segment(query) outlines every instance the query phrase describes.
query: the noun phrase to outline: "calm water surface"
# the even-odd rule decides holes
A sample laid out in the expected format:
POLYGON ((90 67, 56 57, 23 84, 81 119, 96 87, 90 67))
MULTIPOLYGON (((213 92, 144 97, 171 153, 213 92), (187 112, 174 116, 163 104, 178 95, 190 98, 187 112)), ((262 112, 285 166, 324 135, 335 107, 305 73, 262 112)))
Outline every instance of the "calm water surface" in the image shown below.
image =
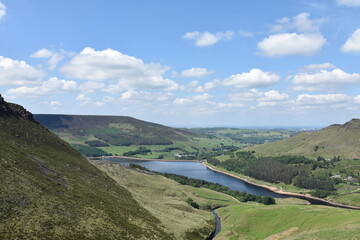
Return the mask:
POLYGON ((121 165, 127 166, 131 163, 137 164, 145 167, 153 171, 172 173, 185 176, 192 178, 195 178, 217 183, 227 186, 232 190, 237 190, 241 192, 246 192, 252 194, 259 195, 268 196, 276 198, 282 198, 287 197, 268 190, 255 186, 243 181, 221 173, 213 171, 207 168, 199 162, 175 162, 171 161, 167 162, 159 161, 145 161, 133 160, 117 158, 109 158, 106 160, 122 164, 121 165))

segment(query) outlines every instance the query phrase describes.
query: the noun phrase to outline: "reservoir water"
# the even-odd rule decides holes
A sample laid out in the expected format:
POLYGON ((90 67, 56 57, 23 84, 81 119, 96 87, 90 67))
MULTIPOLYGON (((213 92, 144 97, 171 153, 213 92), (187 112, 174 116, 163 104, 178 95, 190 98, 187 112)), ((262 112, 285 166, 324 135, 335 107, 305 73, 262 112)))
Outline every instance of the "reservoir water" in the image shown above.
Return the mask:
POLYGON ((266 189, 252 185, 239 179, 211 170, 207 168, 199 162, 185 162, 163 161, 148 161, 134 160, 119 158, 108 158, 105 160, 118 163, 125 166, 131 163, 137 164, 145 167, 153 171, 172 173, 189 177, 194 178, 200 179, 221 184, 228 187, 232 190, 236 190, 242 192, 246 192, 252 194, 259 195, 268 196, 276 198, 284 198, 288 196, 278 194, 266 189))

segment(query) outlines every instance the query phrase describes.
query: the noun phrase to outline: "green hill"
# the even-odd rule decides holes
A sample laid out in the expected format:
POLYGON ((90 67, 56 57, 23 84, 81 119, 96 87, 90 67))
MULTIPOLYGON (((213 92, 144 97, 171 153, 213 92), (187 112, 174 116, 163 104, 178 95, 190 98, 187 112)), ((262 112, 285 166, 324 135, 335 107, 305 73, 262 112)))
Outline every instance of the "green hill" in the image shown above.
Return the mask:
POLYGON ((315 158, 319 156, 327 158, 332 158, 335 156, 339 156, 343 159, 360 159, 360 119, 354 119, 342 125, 335 124, 315 132, 306 132, 300 133, 290 138, 275 142, 252 147, 249 149, 256 151, 257 154, 264 156, 297 155, 300 155, 315 158))
POLYGON ((48 115, 40 114, 33 117, 54 132, 61 138, 69 143, 85 156, 120 155, 148 158, 155 158, 174 159, 178 158, 189 159, 201 159, 205 155, 211 152, 227 149, 237 149, 246 145, 240 142, 227 137, 206 136, 202 134, 186 129, 174 128, 139 120, 134 118, 121 116, 92 116, 70 115, 48 115))
POLYGON ((165 232, 161 222, 133 199, 130 192, 118 184, 106 174, 98 169, 81 156, 75 149, 52 133, 35 120, 32 115, 21 106, 5 102, 0 95, 0 239, 125 239, 172 239, 172 236, 165 232))
POLYGON ((61 133, 68 133, 74 136, 83 137, 92 137, 94 138, 87 143, 91 146, 101 146, 101 141, 106 147, 106 143, 116 146, 143 145, 169 145, 173 143, 173 141, 183 141, 187 139, 187 137, 199 136, 199 134, 188 130, 171 128, 162 125, 139 120, 131 117, 119 116, 92 116, 70 115, 46 115, 40 114, 33 117, 51 130, 61 133))

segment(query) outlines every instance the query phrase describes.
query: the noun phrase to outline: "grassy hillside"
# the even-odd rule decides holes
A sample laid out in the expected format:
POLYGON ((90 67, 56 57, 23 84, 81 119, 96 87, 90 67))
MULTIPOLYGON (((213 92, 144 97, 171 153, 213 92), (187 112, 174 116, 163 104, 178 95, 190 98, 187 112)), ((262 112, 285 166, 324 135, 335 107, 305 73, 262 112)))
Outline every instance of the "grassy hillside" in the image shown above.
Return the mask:
POLYGON ((215 136, 209 137, 187 129, 172 128, 157 124, 143 121, 129 117, 115 116, 90 116, 68 115, 35 115, 34 117, 40 122, 74 147, 85 156, 120 155, 150 158, 179 159, 197 159, 202 158, 207 154, 219 151, 234 150, 248 145, 224 136, 215 136))
POLYGON ((34 120, 32 114, 28 112, 21 106, 5 102, 0 97, 0 218, 0 239, 115 239, 120 236, 124 239, 168 239, 172 238, 164 229, 160 221, 135 201, 128 190, 118 184, 106 174, 91 164, 69 145, 34 120))
POLYGON ((219 127, 215 128, 192 128, 191 130, 199 133, 205 135, 217 137, 227 137, 244 144, 249 145, 261 144, 281 140, 285 138, 289 138, 299 132, 299 130, 291 129, 250 129, 232 128, 219 127))
POLYGON ((146 209, 159 219, 166 228, 167 233, 174 233, 176 239, 204 239, 209 236, 214 227, 214 218, 208 208, 223 205, 221 206, 239 204, 235 199, 227 195, 206 189, 189 187, 180 184, 162 176, 143 173, 136 170, 124 168, 118 164, 110 163, 95 164, 100 169, 107 173, 121 185, 126 187, 132 194, 133 197, 146 209), (193 208, 185 201, 190 198, 200 205, 200 209, 193 208), (205 207, 205 210, 200 210, 205 207))
POLYGON ((336 124, 314 132, 304 132, 290 138, 275 142, 252 147, 249 149, 256 151, 257 154, 265 156, 294 155, 300 155, 315 158, 319 156, 327 158, 331 158, 335 156, 339 156, 343 159, 360 159, 360 119, 354 119, 342 125, 336 124))
POLYGON ((222 220, 222 230, 219 234, 216 239, 221 240, 254 239, 266 239, 270 240, 281 239, 313 239, 360 239, 360 211, 356 210, 350 210, 321 206, 301 205, 285 203, 286 204, 267 206, 245 205, 246 204, 237 205, 221 208, 217 211, 222 220))

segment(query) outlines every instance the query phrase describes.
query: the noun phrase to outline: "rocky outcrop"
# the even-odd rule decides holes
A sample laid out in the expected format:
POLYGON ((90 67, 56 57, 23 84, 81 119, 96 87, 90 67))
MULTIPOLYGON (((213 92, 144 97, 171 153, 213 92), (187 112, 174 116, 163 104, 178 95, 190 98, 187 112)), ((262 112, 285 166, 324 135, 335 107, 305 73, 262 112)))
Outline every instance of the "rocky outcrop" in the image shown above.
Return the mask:
POLYGON ((21 118, 32 121, 38 123, 33 117, 33 115, 23 107, 19 105, 11 103, 6 102, 0 93, 0 117, 10 117, 21 118))

